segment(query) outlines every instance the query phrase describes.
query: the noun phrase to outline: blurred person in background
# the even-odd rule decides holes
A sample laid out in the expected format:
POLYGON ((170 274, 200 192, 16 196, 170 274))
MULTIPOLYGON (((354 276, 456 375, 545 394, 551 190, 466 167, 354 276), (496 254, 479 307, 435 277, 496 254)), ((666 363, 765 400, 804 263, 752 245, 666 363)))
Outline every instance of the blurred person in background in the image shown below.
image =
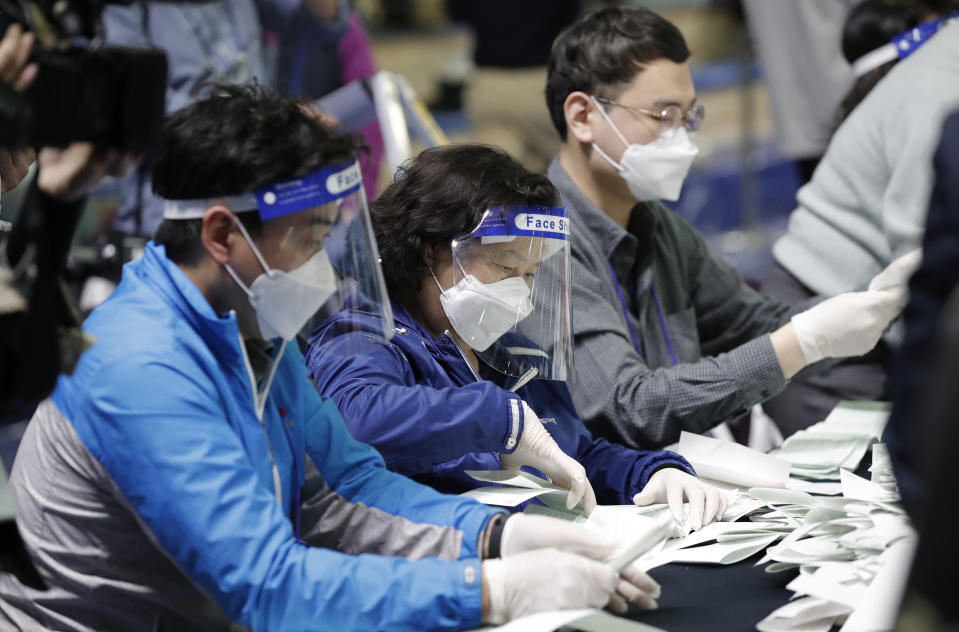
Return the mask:
POLYGON ((906 300, 903 285, 890 284, 882 290, 840 294, 815 304, 791 306, 752 290, 733 267, 711 251, 702 235, 659 201, 677 199, 689 167, 698 151, 690 138, 704 120, 687 63, 690 54, 680 30, 659 15, 640 6, 600 10, 584 17, 557 38, 551 53, 545 101, 563 144, 548 173, 570 215, 571 229, 574 363, 569 382, 574 404, 593 433, 635 448, 662 446, 678 440, 681 431, 704 432, 779 393, 799 371, 826 358, 860 355, 870 350, 906 300))
POLYGON ((469 26, 474 35, 475 46, 472 52, 472 71, 464 77, 465 111, 472 123, 471 140, 501 147, 532 171, 543 173, 559 145, 548 119, 540 106, 550 47, 557 34, 580 15, 581 0, 486 0, 479 2, 472 0, 446 0, 450 17, 469 26))
POLYGON ((763 74, 762 81, 769 95, 778 146, 783 155, 796 163, 802 183, 808 182, 825 150, 834 124, 835 109, 854 79, 849 68, 841 59, 839 42, 844 18, 857 0, 742 0, 748 28, 763 74))
MULTIPOLYGON (((276 78, 276 87, 279 92, 297 99, 313 101, 352 81, 372 77, 377 71, 371 43, 360 16, 350 8, 348 0, 304 0, 297 9, 284 17, 269 33, 276 40, 278 48, 276 78)), ((368 149, 360 157, 367 199, 374 200, 378 192, 377 184, 384 151, 383 139, 378 122, 374 120, 356 131, 368 149)))
MULTIPOLYGON (((897 10, 906 24, 916 19, 915 3, 867 3, 851 17, 847 42, 851 52, 858 37, 875 38, 855 62, 867 86, 873 73, 887 73, 849 113, 835 132, 813 179, 797 193, 797 208, 791 213, 787 233, 773 245, 774 264, 762 287, 767 294, 797 305, 813 296, 852 291, 866 287, 879 271, 920 246, 933 179, 932 158, 945 116, 959 106, 959 22, 927 22, 906 33, 903 45, 883 39, 896 24, 888 15, 897 10), (863 27, 867 20, 874 20, 875 30, 863 27), (897 62, 905 51, 909 56, 897 62)), ((824 418, 840 399, 881 399, 886 397, 886 374, 890 348, 901 340, 901 329, 893 327, 873 354, 840 364, 821 374, 803 376, 793 382, 783 396, 763 406, 785 436, 824 418)), ((904 282, 918 262, 917 258, 896 273, 904 282)), ((847 105, 853 105, 860 85, 856 83, 847 105)))

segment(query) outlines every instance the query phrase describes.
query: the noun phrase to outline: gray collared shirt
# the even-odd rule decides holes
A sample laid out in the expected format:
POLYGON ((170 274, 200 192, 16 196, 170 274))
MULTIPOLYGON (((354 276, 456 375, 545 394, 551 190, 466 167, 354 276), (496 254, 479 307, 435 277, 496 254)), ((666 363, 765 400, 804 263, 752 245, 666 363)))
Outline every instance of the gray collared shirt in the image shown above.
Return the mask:
POLYGON ((636 204, 626 231, 588 200, 555 158, 547 175, 560 192, 571 221, 573 331, 574 353, 569 385, 578 411, 593 433, 638 449, 660 446, 677 441, 682 430, 702 432, 748 411, 752 406, 779 393, 787 385, 768 335, 799 311, 751 289, 733 267, 711 252, 702 236, 678 215, 657 202, 636 204))

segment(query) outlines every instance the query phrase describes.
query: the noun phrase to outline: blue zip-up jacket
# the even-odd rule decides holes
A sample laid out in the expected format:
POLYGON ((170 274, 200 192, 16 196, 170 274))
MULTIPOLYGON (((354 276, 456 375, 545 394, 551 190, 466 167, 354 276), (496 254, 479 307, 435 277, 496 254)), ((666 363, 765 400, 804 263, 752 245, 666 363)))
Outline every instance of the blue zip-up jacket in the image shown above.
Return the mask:
POLYGON ((311 335, 307 356, 308 371, 321 392, 335 401, 354 437, 378 448, 390 469, 411 476, 444 491, 458 493, 478 485, 462 471, 499 469, 498 453, 514 451, 523 429, 521 401, 525 401, 541 420, 561 449, 582 464, 601 504, 632 504, 632 496, 642 490, 652 473, 662 467, 677 467, 694 475, 692 467, 680 456, 672 452, 632 450, 592 436, 575 411, 565 382, 533 379, 514 393, 506 389, 517 382, 482 366, 479 381, 453 340, 446 335, 435 338, 394 299, 395 336, 388 342, 379 334, 378 317, 362 307, 354 307, 329 318, 311 335))
POLYGON ((177 622, 162 629, 213 629, 200 620, 210 608, 190 605, 209 596, 230 620, 256 630, 448 630, 478 627, 481 622, 481 587, 477 540, 494 511, 468 499, 445 495, 387 470, 377 451, 351 437, 332 401, 321 398, 308 378, 295 342, 286 346, 260 420, 255 409, 254 379, 234 314, 217 315, 195 285, 152 241, 141 260, 127 265, 120 286, 88 319, 84 329, 98 339, 71 376, 62 376, 53 395, 32 422, 14 479, 22 505, 21 531, 51 590, 31 595, 0 580, 0 629, 5 615, 18 621, 73 621, 71 629, 156 629, 158 620, 177 622), (304 470, 317 470, 331 504, 311 508, 307 478, 301 524, 304 531, 337 531, 328 548, 309 547, 295 536, 297 490, 304 484, 304 470), (396 541, 405 538, 420 553, 404 554, 396 541), (341 518, 331 505, 351 515, 349 524, 330 525, 341 518), (381 552, 389 547, 393 556, 344 554, 381 552), (85 532, 76 534, 76 524, 96 525, 85 532), (71 488, 58 499, 57 485, 71 488), (133 525, 111 533, 118 522, 133 525), (362 523, 362 511, 373 514, 362 523))

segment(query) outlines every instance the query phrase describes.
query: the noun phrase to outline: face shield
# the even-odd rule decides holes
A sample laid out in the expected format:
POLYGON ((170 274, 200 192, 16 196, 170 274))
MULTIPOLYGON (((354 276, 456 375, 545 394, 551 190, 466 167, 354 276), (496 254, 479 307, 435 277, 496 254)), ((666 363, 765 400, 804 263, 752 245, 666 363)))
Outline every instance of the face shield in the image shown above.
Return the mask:
POLYGON ((480 223, 470 234, 451 243, 454 285, 440 293, 442 306, 456 334, 490 367, 504 374, 524 379, 538 378, 566 380, 571 355, 569 276, 568 214, 564 208, 531 206, 492 207, 484 215, 480 223))
POLYGON ((250 194, 205 200, 166 200, 165 219, 201 219, 208 208, 219 203, 235 213, 256 210, 259 220, 259 226, 246 226, 237 219, 237 227, 250 246, 259 264, 260 273, 248 286, 228 264, 226 270, 246 293, 255 311, 261 338, 291 340, 309 323, 315 323, 337 312, 349 301, 361 301, 379 314, 384 336, 389 338, 393 331, 392 315, 378 258, 358 162, 354 161, 323 168, 301 177, 267 184, 250 194))

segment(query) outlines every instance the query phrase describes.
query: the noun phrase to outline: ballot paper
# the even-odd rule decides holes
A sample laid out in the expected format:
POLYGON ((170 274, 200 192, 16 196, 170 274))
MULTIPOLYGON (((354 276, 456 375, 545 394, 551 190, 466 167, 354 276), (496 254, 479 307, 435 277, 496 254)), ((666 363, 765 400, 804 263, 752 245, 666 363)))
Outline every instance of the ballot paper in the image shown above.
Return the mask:
POLYGON ((824 420, 787 438, 781 447, 772 454, 791 463, 793 476, 816 480, 838 478, 840 469, 855 470, 870 446, 880 437, 888 419, 889 409, 887 404, 880 402, 840 402, 824 420))
POLYGON ((700 476, 721 482, 744 487, 785 487, 790 471, 790 463, 739 444, 703 436, 683 431, 676 451, 688 460, 700 476))
POLYGON ((553 632, 562 628, 567 628, 584 632, 664 632, 662 629, 638 622, 616 616, 601 610, 587 609, 580 609, 537 613, 523 617, 497 627, 485 627, 471 632, 553 632))
POLYGON ((833 603, 823 599, 808 597, 791 601, 778 609, 757 624, 756 629, 760 632, 828 632, 832 627, 837 616, 841 616, 849 612, 849 608, 840 604, 833 603))
POLYGON ((874 632, 878 630, 891 630, 895 624, 897 613, 905 588, 916 547, 917 538, 913 537, 897 541, 880 556, 883 564, 856 608, 839 632, 874 632))
POLYGON ((543 498, 547 496, 552 496, 561 499, 563 504, 569 491, 551 483, 547 480, 519 470, 467 470, 466 473, 479 482, 494 483, 499 486, 489 486, 481 487, 465 492, 461 495, 488 505, 507 507, 514 507, 535 498, 543 498))
MULTIPOLYGON (((873 445, 872 481, 860 477, 843 468, 835 468, 842 494, 838 497, 813 496, 794 489, 751 489, 750 493, 767 503, 771 510, 750 515, 752 521, 795 526, 781 541, 770 546, 760 563, 772 562, 765 568, 768 573, 799 569, 799 575, 786 586, 796 594, 791 602, 772 613, 756 625, 761 632, 828 630, 833 625, 843 625, 842 632, 873 632, 891 629, 908 571, 916 536, 901 508, 893 474, 884 445, 873 445)), ((867 440, 874 441, 873 433, 881 431, 881 409, 866 409, 866 425, 870 424, 867 440)), ((839 427, 856 415, 839 415, 839 427)))

